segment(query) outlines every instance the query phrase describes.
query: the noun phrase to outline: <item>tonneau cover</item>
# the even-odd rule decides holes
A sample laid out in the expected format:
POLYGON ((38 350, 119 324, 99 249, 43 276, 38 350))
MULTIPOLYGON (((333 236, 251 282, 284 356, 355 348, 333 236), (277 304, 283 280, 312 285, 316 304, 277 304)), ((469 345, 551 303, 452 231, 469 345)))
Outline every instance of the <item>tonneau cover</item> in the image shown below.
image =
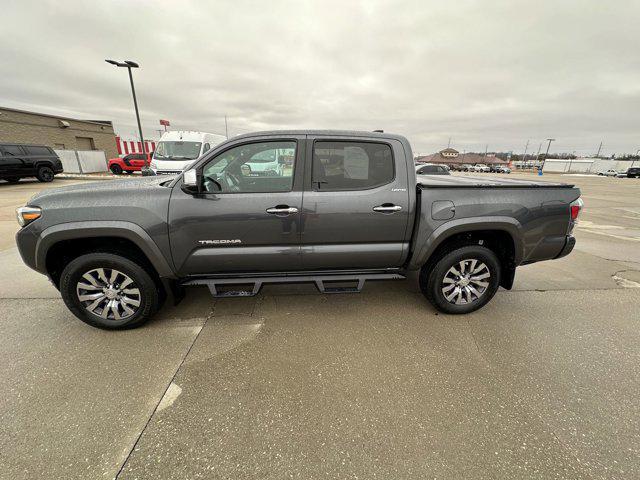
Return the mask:
POLYGON ((513 179, 491 176, 487 175, 482 177, 470 176, 440 175, 417 175, 417 183, 419 187, 436 188, 491 188, 495 187, 512 188, 572 188, 574 185, 569 184, 513 179))

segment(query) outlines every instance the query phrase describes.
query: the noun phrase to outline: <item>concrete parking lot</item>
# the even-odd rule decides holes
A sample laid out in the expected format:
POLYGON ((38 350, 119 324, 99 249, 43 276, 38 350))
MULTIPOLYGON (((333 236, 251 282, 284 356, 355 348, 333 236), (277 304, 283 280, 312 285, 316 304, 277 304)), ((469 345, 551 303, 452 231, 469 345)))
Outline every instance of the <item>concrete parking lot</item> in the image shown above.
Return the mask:
MULTIPOLYGON (((370 283, 360 295, 320 295, 308 286, 270 285, 258 297, 212 300, 205 289, 193 289, 178 307, 166 307, 152 322, 134 331, 107 332, 91 328, 73 317, 48 281, 23 265, 12 241, 17 227, 12 212, 44 185, 26 181, 14 186, 0 182, 0 445, 0 478, 124 478, 264 478, 536 478, 639 479, 640 473, 640 180, 596 177, 545 175, 542 180, 571 182, 581 187, 586 206, 576 233, 578 243, 573 253, 564 259, 519 268, 513 291, 501 290, 487 307, 464 318, 437 314, 410 281, 370 283)), ((57 180, 46 188, 70 184, 70 180, 57 180)), ((513 178, 533 178, 532 174, 514 172, 513 178)))

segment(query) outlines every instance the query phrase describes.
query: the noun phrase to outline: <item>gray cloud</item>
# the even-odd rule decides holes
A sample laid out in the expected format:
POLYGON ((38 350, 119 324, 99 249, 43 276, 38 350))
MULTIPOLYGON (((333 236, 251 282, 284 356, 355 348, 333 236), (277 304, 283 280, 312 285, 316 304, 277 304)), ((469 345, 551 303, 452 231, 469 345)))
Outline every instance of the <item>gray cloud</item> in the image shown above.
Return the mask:
POLYGON ((78 116, 113 120, 119 132, 129 134, 136 130, 126 72, 103 63, 105 58, 132 59, 142 64, 134 76, 146 135, 155 134, 159 118, 169 118, 175 128, 223 132, 226 113, 232 134, 267 128, 379 128, 407 135, 418 152, 430 152, 445 146, 449 136, 460 150, 499 149, 521 151, 529 138, 531 151, 547 136, 555 136, 557 151, 593 153, 602 139, 607 152, 635 152, 640 146, 640 58, 636 52, 640 34, 634 22, 640 17, 639 1, 604 2, 593 0, 557 1, 319 1, 315 2, 253 1, 184 2, 162 1, 49 2, 22 0, 3 6, 3 39, 0 43, 0 105, 78 116))

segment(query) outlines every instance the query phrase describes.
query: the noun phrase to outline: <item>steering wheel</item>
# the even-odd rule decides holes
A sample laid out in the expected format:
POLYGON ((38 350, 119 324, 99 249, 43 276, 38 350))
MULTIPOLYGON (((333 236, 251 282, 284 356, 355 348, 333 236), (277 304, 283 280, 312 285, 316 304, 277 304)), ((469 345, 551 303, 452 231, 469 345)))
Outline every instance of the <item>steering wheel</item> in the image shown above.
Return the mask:
POLYGON ((221 174, 220 179, 222 183, 226 184, 229 191, 238 191, 240 187, 240 182, 238 178, 233 174, 225 170, 221 174))

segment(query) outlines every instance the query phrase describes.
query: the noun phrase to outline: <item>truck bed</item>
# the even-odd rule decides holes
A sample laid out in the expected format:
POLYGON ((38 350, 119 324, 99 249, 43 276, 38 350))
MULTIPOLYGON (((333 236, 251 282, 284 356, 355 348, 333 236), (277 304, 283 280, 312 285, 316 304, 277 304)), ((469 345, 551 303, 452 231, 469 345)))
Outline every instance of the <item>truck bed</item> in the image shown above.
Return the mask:
POLYGON ((417 175, 417 183, 419 187, 434 188, 572 188, 575 186, 571 184, 548 182, 513 179, 490 176, 486 175, 481 177, 471 176, 441 175, 417 175))

